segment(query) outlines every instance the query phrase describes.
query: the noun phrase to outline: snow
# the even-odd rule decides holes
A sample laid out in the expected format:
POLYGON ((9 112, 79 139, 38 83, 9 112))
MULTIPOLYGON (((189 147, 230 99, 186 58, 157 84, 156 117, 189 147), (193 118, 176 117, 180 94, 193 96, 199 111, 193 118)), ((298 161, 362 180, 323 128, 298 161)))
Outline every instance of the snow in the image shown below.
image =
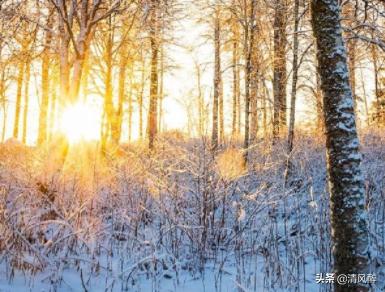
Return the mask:
MULTIPOLYGON (((199 140, 182 141, 174 138, 164 144, 153 158, 141 152, 140 147, 132 146, 125 148, 125 156, 117 161, 97 160, 95 164, 84 163, 82 172, 74 168, 76 164, 69 163, 61 173, 48 173, 44 165, 48 158, 32 149, 19 148, 12 145, 0 145, 0 248, 0 291, 184 291, 188 292, 205 291, 320 291, 329 287, 315 283, 315 274, 331 272, 331 252, 329 206, 326 178, 325 148, 316 139, 299 135, 293 155, 294 177, 292 186, 284 190, 282 166, 286 163, 285 144, 277 145, 273 151, 261 141, 250 153, 252 163, 249 173, 240 172, 238 177, 222 177, 216 162, 199 140), (48 191, 55 190, 56 198, 50 202, 36 182, 44 182, 48 191), (9 156, 17 150, 19 155, 9 156), (94 183, 82 185, 82 181, 94 183)), ((371 233, 372 268, 378 278, 376 292, 385 287, 385 258, 384 254, 385 220, 383 197, 385 160, 385 145, 365 134, 362 138, 364 157, 363 164, 368 201, 367 207, 371 233)), ((92 147, 86 151, 72 151, 78 161, 81 154, 95 158, 92 147)))

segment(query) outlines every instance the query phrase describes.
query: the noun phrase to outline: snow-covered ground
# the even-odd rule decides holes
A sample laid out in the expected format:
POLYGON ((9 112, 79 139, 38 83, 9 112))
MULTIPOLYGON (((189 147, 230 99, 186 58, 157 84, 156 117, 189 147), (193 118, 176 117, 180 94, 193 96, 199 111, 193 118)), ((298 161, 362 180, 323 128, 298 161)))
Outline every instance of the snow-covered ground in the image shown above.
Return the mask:
MULTIPOLYGON (((249 170, 244 170, 240 161, 242 154, 237 148, 223 147, 214 158, 205 144, 197 140, 187 140, 177 135, 171 135, 158 146, 158 152, 150 156, 141 145, 127 146, 104 158, 97 154, 94 145, 72 146, 62 162, 63 152, 59 144, 48 145, 46 150, 26 148, 16 143, 8 143, 0 146, 0 291, 226 291, 330 291, 330 285, 315 283, 316 274, 331 272, 331 257, 325 159, 323 141, 300 135, 293 157, 294 170, 290 187, 284 188, 283 176, 285 163, 284 145, 271 149, 271 145, 261 142, 252 149, 249 170)), ((381 135, 368 134, 362 136, 364 159, 363 168, 365 173, 372 244, 373 273, 377 275, 377 284, 373 291, 384 290, 385 204, 384 172, 385 142, 381 135)))

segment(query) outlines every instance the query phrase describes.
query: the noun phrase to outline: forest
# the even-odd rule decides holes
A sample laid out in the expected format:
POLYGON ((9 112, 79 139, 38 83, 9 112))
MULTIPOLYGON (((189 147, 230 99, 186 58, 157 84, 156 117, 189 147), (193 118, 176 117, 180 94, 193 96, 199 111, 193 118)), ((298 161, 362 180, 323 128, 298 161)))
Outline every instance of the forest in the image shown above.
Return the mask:
POLYGON ((385 291, 385 72, 385 0, 0 0, 0 291, 41 291, 223 292, 278 291, 312 292, 323 291, 352 292, 385 291))

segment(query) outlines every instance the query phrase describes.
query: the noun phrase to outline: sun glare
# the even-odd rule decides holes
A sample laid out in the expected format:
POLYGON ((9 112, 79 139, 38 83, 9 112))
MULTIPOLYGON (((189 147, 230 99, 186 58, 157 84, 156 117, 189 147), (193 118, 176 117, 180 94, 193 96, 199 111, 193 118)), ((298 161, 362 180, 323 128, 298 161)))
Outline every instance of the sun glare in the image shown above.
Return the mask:
POLYGON ((83 103, 79 103, 74 105, 67 107, 62 114, 60 121, 59 127, 61 132, 67 137, 70 143, 78 143, 82 141, 86 141, 99 140, 100 136, 100 132, 101 122, 100 118, 101 114, 95 107, 83 103))

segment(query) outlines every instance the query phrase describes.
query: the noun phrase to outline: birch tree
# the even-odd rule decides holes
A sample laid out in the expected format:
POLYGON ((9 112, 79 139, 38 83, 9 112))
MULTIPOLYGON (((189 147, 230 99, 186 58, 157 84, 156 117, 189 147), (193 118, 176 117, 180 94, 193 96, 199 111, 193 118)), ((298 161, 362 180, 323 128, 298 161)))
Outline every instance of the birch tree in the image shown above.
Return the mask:
POLYGON ((274 60, 273 69, 274 73, 273 80, 274 105, 273 128, 273 137, 275 140, 286 125, 286 85, 287 81, 286 62, 286 49, 287 43, 286 36, 287 14, 287 0, 275 0, 274 5, 275 12, 274 19, 274 60))
MULTIPOLYGON (((312 14, 312 26, 317 45, 318 70, 321 78, 321 88, 323 93, 324 115, 326 131, 327 165, 331 206, 331 222, 334 262, 334 273, 339 274, 363 274, 368 273, 368 236, 367 217, 365 209, 365 188, 360 164, 362 159, 359 149, 360 144, 357 135, 353 98, 349 80, 347 57, 340 21, 340 7, 337 0, 312 0, 311 4, 312 14)), ((365 291, 369 289, 362 283, 353 283, 345 285, 340 285, 335 282, 335 291, 365 291)))

